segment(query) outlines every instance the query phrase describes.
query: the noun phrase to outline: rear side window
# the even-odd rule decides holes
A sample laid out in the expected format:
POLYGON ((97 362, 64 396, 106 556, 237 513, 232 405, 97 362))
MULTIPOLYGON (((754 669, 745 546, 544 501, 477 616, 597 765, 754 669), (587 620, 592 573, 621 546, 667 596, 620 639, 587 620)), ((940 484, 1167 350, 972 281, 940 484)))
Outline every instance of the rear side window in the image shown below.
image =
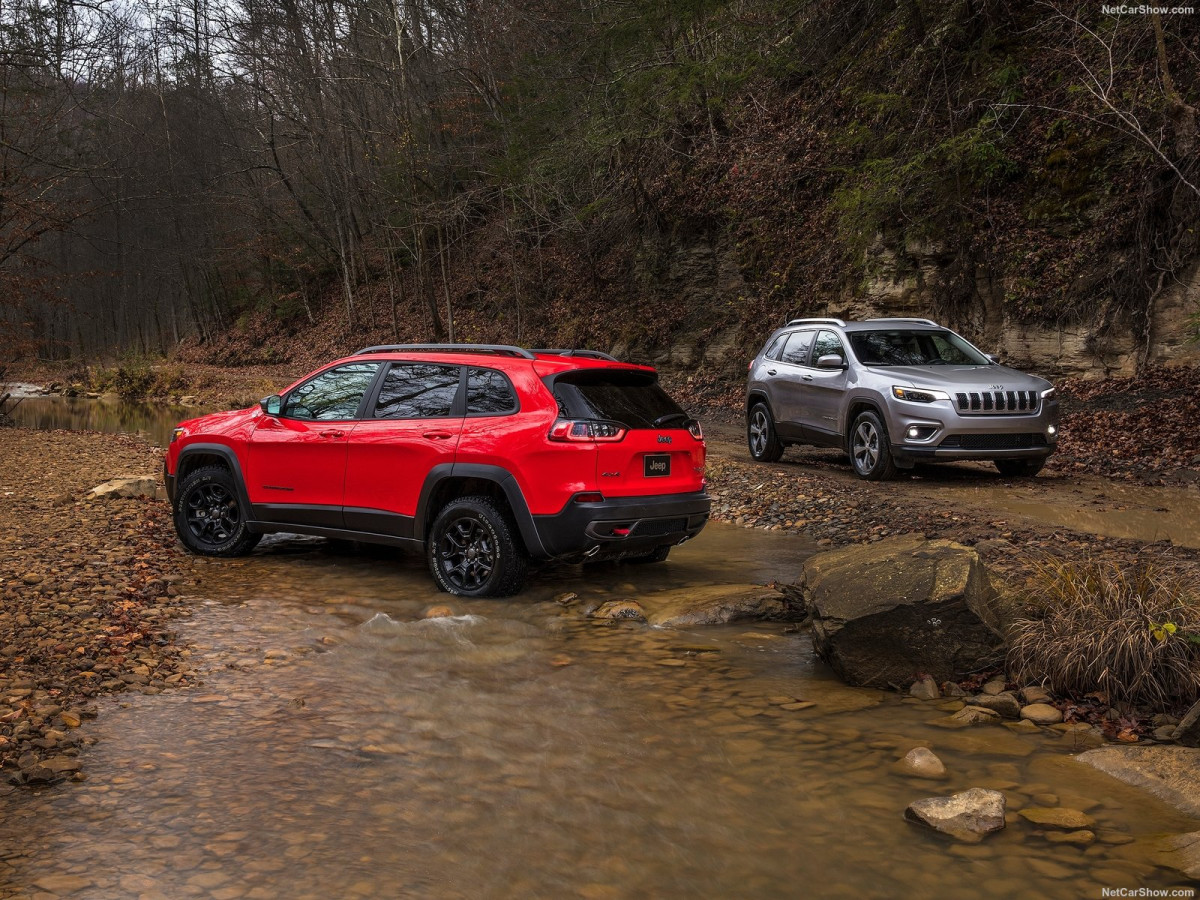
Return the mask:
POLYGON ((688 420, 687 414, 659 385, 655 374, 651 373, 602 369, 564 373, 553 380, 553 391, 562 417, 573 419, 598 419, 618 422, 629 428, 682 427, 688 420))
POLYGON ((471 368, 468 372, 467 383, 466 412, 468 416, 478 416, 497 415, 515 412, 517 408, 516 397, 512 386, 506 376, 496 370, 471 368))
POLYGON ((789 336, 780 361, 795 365, 807 365, 808 357, 814 334, 811 330, 794 332, 789 336))
POLYGON ((765 353, 766 358, 773 360, 779 360, 787 335, 783 334, 776 337, 770 344, 765 353))
POLYGON ((411 419, 449 417, 460 385, 460 367, 431 364, 411 363, 394 364, 388 372, 381 387, 374 413, 375 418, 390 419, 411 419))

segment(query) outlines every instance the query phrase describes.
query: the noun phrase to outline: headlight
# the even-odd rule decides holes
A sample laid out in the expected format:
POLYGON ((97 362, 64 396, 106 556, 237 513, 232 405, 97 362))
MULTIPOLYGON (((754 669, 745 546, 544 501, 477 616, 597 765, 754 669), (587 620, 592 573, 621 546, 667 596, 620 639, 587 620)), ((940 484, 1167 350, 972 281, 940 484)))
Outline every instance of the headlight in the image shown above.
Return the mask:
POLYGON ((1056 397, 1056 389, 1052 387, 1048 389, 1041 392, 1040 396, 1043 401, 1052 399, 1056 397))
POLYGON ((172 431, 170 440, 172 444, 178 439, 185 435, 186 431, 183 427, 177 427, 172 431))
POLYGON ((901 400, 923 403, 929 403, 940 400, 949 400, 949 394, 940 391, 930 390, 920 390, 898 386, 892 386, 893 396, 901 400))

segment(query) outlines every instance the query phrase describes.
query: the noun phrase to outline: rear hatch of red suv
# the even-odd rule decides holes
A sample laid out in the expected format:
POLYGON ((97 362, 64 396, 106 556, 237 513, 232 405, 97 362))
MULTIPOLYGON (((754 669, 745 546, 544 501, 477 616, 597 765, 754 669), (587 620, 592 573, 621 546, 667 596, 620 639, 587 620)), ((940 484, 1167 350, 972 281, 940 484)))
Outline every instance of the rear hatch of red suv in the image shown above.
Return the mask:
POLYGON ((654 370, 628 367, 595 367, 565 371, 547 380, 558 405, 559 418, 551 432, 551 440, 592 440, 596 448, 596 485, 606 498, 630 497, 701 492, 704 488, 705 448, 700 427, 660 386, 654 370))

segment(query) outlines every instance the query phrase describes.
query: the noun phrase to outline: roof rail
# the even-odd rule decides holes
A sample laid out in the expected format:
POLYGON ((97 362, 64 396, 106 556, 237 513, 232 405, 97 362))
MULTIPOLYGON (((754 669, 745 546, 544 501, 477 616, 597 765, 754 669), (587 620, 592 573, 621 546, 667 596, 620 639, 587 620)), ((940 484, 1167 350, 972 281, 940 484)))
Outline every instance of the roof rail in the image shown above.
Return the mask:
POLYGON ((541 348, 530 351, 535 354, 557 355, 561 356, 591 358, 608 361, 619 362, 616 358, 609 354, 598 351, 586 349, 552 349, 541 348))
POLYGON ((800 318, 789 321, 785 327, 800 324, 830 324, 844 327, 847 323, 841 319, 835 318, 800 318))
POLYGON ((897 317, 891 318, 885 317, 883 318, 873 318, 866 320, 867 322, 880 323, 894 322, 899 323, 904 322, 922 324, 928 325, 936 327, 941 327, 938 323, 925 318, 907 317, 897 317))
POLYGON ((398 344, 396 345, 382 345, 367 347, 357 351, 354 355, 388 352, 459 352, 489 353, 500 354, 515 356, 532 360, 536 357, 527 349, 510 345, 472 344, 398 344))

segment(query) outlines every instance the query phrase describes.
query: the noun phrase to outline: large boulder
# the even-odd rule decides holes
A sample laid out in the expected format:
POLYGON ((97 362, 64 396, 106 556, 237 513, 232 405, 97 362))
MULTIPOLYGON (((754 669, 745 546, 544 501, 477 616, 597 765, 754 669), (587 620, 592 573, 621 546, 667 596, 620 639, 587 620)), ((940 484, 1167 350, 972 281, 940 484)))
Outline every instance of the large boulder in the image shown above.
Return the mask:
POLYGON ((797 586, 811 620, 814 649, 849 684, 881 687, 910 685, 917 673, 931 676, 941 683, 999 662, 1003 653, 993 589, 979 555, 968 547, 946 540, 926 540, 920 536, 904 536, 812 556, 806 563, 797 586))
POLYGON ((86 496, 90 499, 104 500, 121 499, 133 499, 144 498, 153 499, 160 496, 160 486, 158 480, 152 476, 133 476, 112 479, 91 489, 86 496))

